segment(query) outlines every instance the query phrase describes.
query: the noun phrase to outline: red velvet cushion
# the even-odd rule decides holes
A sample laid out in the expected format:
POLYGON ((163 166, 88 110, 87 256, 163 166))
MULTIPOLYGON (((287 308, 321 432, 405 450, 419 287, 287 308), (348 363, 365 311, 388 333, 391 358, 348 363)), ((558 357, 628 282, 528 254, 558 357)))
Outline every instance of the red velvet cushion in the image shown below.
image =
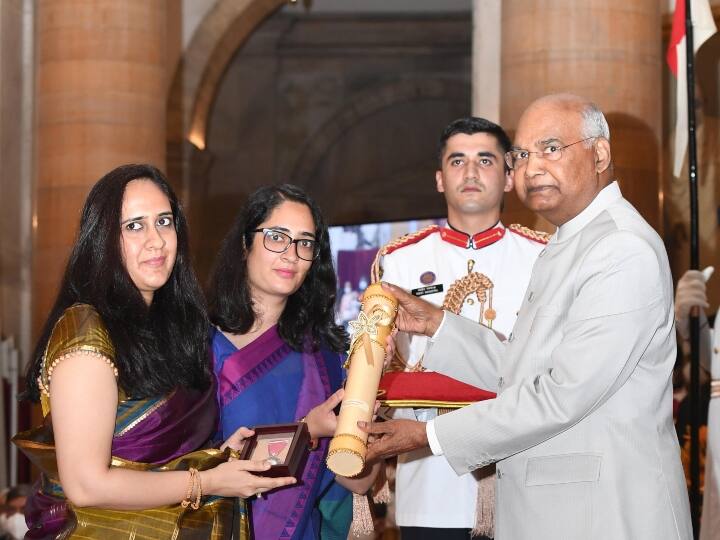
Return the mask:
MULTIPOLYGON (((453 402, 459 406, 470 403, 495 398, 496 394, 487 390, 483 390, 447 376, 436 372, 387 372, 381 379, 380 384, 379 399, 390 405, 397 401, 408 402, 414 401, 423 402, 439 402, 439 406, 452 407, 453 402)), ((401 405, 410 406, 406 402, 401 405)))

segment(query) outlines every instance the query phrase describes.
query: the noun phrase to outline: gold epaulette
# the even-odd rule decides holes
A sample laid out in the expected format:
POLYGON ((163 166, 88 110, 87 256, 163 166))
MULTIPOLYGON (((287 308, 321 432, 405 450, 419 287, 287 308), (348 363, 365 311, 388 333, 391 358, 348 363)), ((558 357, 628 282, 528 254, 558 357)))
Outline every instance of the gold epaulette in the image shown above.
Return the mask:
POLYGON ((545 232, 539 231, 534 230, 519 224, 510 224, 507 228, 514 233, 539 243, 543 244, 547 244, 550 240, 551 234, 545 232))
POLYGON ((438 225, 431 225, 415 232, 401 236, 389 242, 379 249, 371 266, 371 282, 374 283, 382 279, 382 269, 380 266, 380 261, 382 257, 402 247, 416 243, 439 229, 438 225))

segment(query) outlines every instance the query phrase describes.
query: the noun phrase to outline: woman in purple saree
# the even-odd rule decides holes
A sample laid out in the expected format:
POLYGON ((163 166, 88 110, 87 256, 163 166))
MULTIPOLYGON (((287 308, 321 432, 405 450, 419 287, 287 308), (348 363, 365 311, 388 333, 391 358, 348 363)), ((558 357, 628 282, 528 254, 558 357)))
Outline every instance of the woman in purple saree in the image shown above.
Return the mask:
POLYGON ((261 188, 251 195, 237 217, 220 250, 210 288, 211 321, 217 326, 211 335, 223 437, 240 427, 306 421, 312 438, 319 439, 319 446, 309 456, 297 485, 276 490, 251 501, 251 524, 254 537, 259 540, 285 538, 297 540, 328 539, 346 540, 352 516, 352 499, 348 489, 358 493, 366 492, 373 478, 372 471, 357 479, 335 478, 325 465, 328 439, 334 432, 336 418, 332 410, 341 401, 342 365, 347 336, 334 321, 336 279, 332 264, 327 228, 316 204, 300 188, 290 185, 261 188))
POLYGON ((268 479, 250 473, 266 469, 269 464, 229 459, 233 447, 252 432, 241 428, 221 449, 210 449, 209 441, 217 424, 216 392, 207 350, 208 323, 199 287, 189 265, 186 222, 172 190, 160 171, 148 165, 127 165, 111 171, 93 187, 83 209, 80 228, 58 296, 28 369, 26 396, 42 404, 43 426, 16 436, 15 442, 43 472, 36 493, 28 499, 26 519, 30 528, 26 538, 169 539, 248 539, 248 526, 242 497, 293 483, 292 478, 268 479))

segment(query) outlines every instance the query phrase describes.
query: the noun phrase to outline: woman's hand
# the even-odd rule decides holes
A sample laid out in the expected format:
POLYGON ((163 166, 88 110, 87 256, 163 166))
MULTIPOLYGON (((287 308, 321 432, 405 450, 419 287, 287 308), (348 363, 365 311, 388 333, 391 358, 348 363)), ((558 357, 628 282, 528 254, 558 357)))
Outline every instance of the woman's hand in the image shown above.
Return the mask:
POLYGON ((235 450, 240 450, 244 444, 244 440, 254 435, 254 431, 246 427, 240 427, 221 445, 220 450, 225 450, 225 448, 229 447, 235 450))
POLYGON ((297 480, 293 477, 284 477, 274 478, 259 476, 251 473, 268 470, 271 465, 267 460, 234 460, 223 463, 212 469, 199 472, 203 493, 229 497, 238 496, 244 498, 260 495, 268 491, 290 485, 295 484, 297 480))
POLYGON ((333 436, 337 425, 337 417, 333 410, 342 400, 344 396, 344 389, 341 388, 331 395, 326 401, 310 410, 310 412, 306 415, 305 420, 307 424, 311 439, 317 439, 323 437, 329 437, 333 436))

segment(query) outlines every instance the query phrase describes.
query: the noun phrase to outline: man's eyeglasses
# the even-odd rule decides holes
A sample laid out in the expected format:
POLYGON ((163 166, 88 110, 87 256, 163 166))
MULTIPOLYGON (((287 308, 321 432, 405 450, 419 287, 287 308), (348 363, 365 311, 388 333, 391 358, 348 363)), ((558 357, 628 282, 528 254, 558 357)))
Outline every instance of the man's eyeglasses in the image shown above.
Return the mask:
POLYGON ((263 233, 263 244, 266 249, 272 252, 279 253, 283 253, 287 251, 291 244, 295 244, 296 253, 299 258, 308 261, 312 261, 318 256, 319 250, 319 245, 316 240, 305 238, 300 238, 294 239, 286 233, 270 228, 262 228, 250 231, 254 233, 258 232, 263 233))
POLYGON ((505 161, 509 168, 512 169, 526 165, 531 155, 533 154, 542 159, 553 161, 557 161, 561 159, 563 150, 571 146, 596 138, 597 137, 590 137, 562 146, 555 144, 549 144, 540 151, 531 151, 524 149, 516 149, 505 153, 505 161))

